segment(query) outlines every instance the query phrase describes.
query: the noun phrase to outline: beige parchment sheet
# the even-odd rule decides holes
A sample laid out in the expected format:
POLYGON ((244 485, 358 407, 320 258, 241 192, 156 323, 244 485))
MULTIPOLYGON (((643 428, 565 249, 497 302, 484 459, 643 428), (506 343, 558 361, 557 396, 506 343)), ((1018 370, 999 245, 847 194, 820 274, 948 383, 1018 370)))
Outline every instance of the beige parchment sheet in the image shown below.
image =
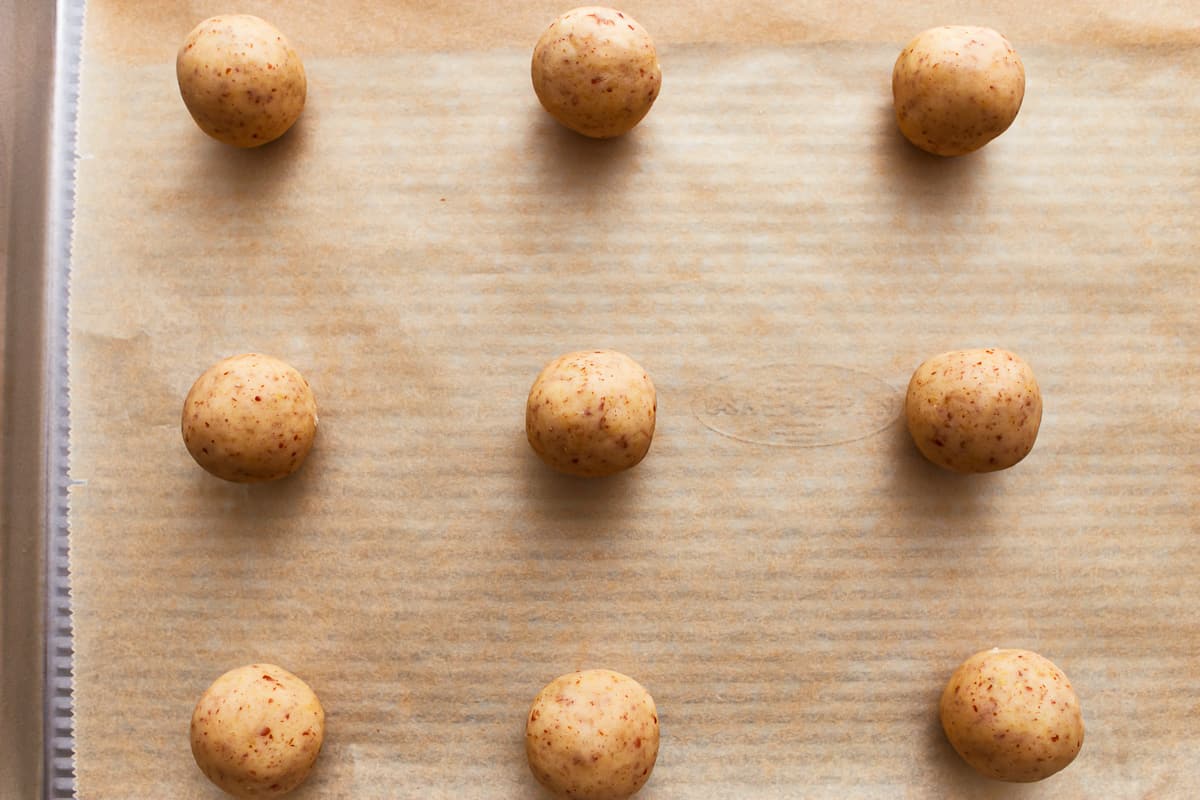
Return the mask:
POLYGON ((645 798, 1184 798, 1200 780, 1200 314, 1200 92, 1200 10, 1195 3, 1150 3, 1115 11, 1078 3, 663 3, 625 5, 659 40, 665 88, 645 123, 621 141, 589 142, 558 128, 539 108, 528 81, 529 52, 545 24, 570 5, 503 3, 243 3, 291 35, 309 70, 309 104, 298 126, 275 145, 241 153, 206 139, 178 99, 173 54, 188 30, 220 4, 89 1, 83 75, 71 309, 71 523, 78 787, 80 798, 217 798, 188 751, 188 719, 198 695, 220 672, 258 659, 280 663, 313 685, 329 714, 325 750, 298 798, 543 798, 523 760, 523 717, 540 686, 572 668, 604 666, 634 675, 657 698, 664 738, 645 798), (938 693, 960 659, 991 645, 1034 648, 1066 670, 1081 696, 1088 736, 1075 764, 1039 786, 1007 786, 978 779, 946 744, 935 714, 938 693), (956 477, 922 461, 899 419, 903 390, 916 364, 941 350, 990 344, 1018 351, 1035 367, 1047 407, 1037 447, 1023 464, 992 476, 956 477), (949 22, 988 23, 1012 37, 1029 73, 1025 104, 1013 128, 978 154, 949 162, 922 155, 902 141, 891 118, 890 68, 902 44, 922 28, 949 22), (207 477, 182 448, 178 416, 189 384, 215 359, 253 349, 286 358, 311 380, 321 409, 317 445, 301 473, 278 485, 242 487, 207 477), (591 483, 550 474, 523 441, 524 397, 543 362, 567 350, 600 346, 625 350, 647 367, 659 390, 659 428, 647 461, 626 475, 591 483))

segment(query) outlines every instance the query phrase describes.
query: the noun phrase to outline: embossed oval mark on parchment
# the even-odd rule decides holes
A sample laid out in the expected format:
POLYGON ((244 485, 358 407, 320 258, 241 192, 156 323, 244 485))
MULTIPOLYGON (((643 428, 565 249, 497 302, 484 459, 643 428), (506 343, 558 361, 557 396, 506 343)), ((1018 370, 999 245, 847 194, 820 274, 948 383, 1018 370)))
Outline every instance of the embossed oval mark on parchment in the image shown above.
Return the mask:
POLYGON ((780 447, 820 447, 857 441, 878 433, 892 424, 900 415, 902 397, 898 391, 883 381, 867 373, 830 365, 773 364, 745 368, 722 378, 705 388, 693 401, 693 411, 701 423, 714 432, 745 442, 780 447))

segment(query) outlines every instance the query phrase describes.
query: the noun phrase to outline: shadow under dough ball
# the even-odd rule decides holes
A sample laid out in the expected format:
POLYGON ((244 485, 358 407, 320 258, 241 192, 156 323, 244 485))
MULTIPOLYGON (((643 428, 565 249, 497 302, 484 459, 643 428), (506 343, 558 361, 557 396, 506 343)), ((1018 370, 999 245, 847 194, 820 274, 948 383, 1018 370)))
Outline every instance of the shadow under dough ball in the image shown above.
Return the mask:
POLYGON ((301 59, 283 34, 264 20, 250 15, 224 15, 204 20, 189 33, 177 56, 176 71, 181 96, 195 122, 205 133, 221 142, 243 148, 260 146, 280 137, 296 122, 304 108, 307 88, 306 76, 301 59))
POLYGON ((1030 452, 1036 440, 1042 416, 1042 401, 1040 389, 1029 365, 1013 353, 995 348, 949 351, 929 359, 919 366, 910 380, 905 401, 905 415, 910 434, 917 447, 931 462, 950 470, 969 473, 991 472, 1014 466, 1030 452))
POLYGON ((573 800, 625 800, 640 790, 649 778, 657 758, 660 736, 656 706, 649 692, 633 678, 607 669, 592 669, 563 675, 546 685, 534 700, 527 718, 526 751, 530 768, 537 780, 558 797, 573 800))
POLYGON ((248 353, 219 361, 203 373, 193 385, 184 402, 181 425, 185 446, 198 464, 210 473, 228 481, 248 483, 276 480, 287 476, 299 469, 312 447, 318 422, 315 398, 308 383, 298 371, 279 359, 255 353, 248 353))
POLYGON ((1045 779, 1071 764, 1083 746, 1084 726, 1078 698, 1067 676, 1045 657, 1027 650, 994 648, 971 655, 956 669, 945 687, 939 705, 939 715, 946 736, 957 753, 980 774, 993 779, 1015 782, 1031 782, 1045 779))
POLYGON ((561 472, 582 477, 607 476, 632 467, 642 461, 650 447, 656 425, 656 394, 654 385, 643 368, 629 356, 612 350, 570 352, 550 362, 535 379, 527 399, 526 414, 526 434, 531 447, 546 464, 561 472))
POLYGON ((259 663, 236 668, 217 678, 203 694, 194 708, 190 728, 191 749, 197 765, 213 783, 227 793, 240 798, 274 798, 290 792, 306 780, 314 766, 323 744, 325 714, 312 688, 295 675, 274 664, 259 663))
POLYGON ((645 117, 658 95, 661 83, 661 71, 654 44, 648 32, 629 15, 610 8, 590 6, 574 9, 561 16, 548 27, 535 46, 531 67, 533 87, 541 105, 561 124, 581 134, 594 138, 612 138, 628 132, 645 117))
POLYGON ((1023 101, 1025 80, 1023 64, 1008 40, 990 28, 967 26, 944 26, 925 31, 909 42, 897 59, 893 73, 893 93, 896 118, 902 134, 918 148, 939 156, 960 156, 979 149, 1008 129, 1016 117, 1023 101))

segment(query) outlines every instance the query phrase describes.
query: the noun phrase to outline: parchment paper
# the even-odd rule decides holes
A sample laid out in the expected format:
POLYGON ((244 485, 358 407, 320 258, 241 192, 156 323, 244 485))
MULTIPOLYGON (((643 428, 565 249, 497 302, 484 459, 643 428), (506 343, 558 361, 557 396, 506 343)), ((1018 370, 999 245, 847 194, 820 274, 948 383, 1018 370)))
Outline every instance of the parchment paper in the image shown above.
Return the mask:
POLYGON ((1083 3, 929 3, 640 3, 626 6, 659 40, 664 91, 644 123, 620 141, 588 142, 557 127, 538 106, 527 77, 532 43, 561 7, 542 2, 341 4, 244 3, 291 35, 309 70, 309 104, 298 126, 275 145, 243 153, 208 140, 191 122, 174 84, 174 50, 193 24, 224 6, 90 0, 85 50, 71 315, 72 537, 78 790, 82 798, 218 798, 188 752, 188 719, 198 695, 222 671, 257 659, 280 663, 313 685, 329 714, 326 747, 300 798, 539 798, 522 751, 527 704, 546 681, 575 668, 606 666, 634 676, 653 692, 663 721, 660 760, 642 798, 1186 798, 1200 777, 1199 401, 1196 202, 1200 197, 1200 32, 1196 4, 1159 3, 1114 12, 1083 3), (1088 736, 1075 764, 1038 786, 1005 786, 976 777, 943 740, 935 704, 949 673, 967 655, 993 645, 1033 648, 1064 668, 1081 696, 1088 736), (995 344, 1023 354, 1041 381, 1046 410, 1036 449, 1013 470, 975 478, 944 473, 921 459, 899 418, 904 387, 919 362, 943 350, 995 344), (201 472, 182 447, 178 418, 187 387, 215 359, 255 349, 288 359, 312 382, 321 412, 317 445, 301 473, 274 486, 230 486, 201 472), (1013 128, 978 154, 950 161, 925 156, 902 141, 891 118, 890 71, 901 45, 925 26, 988 23, 1012 38, 1029 74, 1025 104, 1013 128), (523 439, 523 401, 537 370, 560 352, 597 345, 626 351, 646 367, 659 388, 659 427, 648 459, 630 473, 602 482, 561 478, 542 467, 523 439))

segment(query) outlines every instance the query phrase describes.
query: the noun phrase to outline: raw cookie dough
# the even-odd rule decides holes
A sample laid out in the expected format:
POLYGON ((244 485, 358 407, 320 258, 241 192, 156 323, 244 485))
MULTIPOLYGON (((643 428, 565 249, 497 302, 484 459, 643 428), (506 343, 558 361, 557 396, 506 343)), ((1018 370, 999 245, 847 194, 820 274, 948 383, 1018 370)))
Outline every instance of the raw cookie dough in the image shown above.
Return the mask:
POLYGON ((893 73, 893 94, 896 118, 903 135, 919 148, 938 156, 958 156, 977 150, 1005 131, 1015 119, 1023 101, 1025 78, 1023 64, 1010 43, 1000 34, 988 28, 971 26, 943 26, 925 31, 909 42, 897 59, 893 73))
POLYGON ((933 463, 955 471, 977 473, 1004 469, 1021 461, 1031 450, 1036 440, 1042 416, 1041 393, 1031 368, 1015 354, 995 348, 951 351, 934 357, 919 366, 910 380, 905 403, 905 412, 910 433, 917 447, 933 463))
POLYGON ((604 668, 564 674, 544 687, 533 702, 526 725, 526 751, 530 767, 537 780, 559 797, 574 800, 624 800, 637 792, 647 781, 655 764, 659 745, 659 727, 655 703, 646 689, 630 677, 604 668))
POLYGON ((176 71, 181 96, 197 125, 210 136, 224 143, 245 148, 265 144, 283 135, 297 120, 305 105, 307 84, 303 63, 284 35, 264 20, 250 15, 222 15, 205 20, 190 32, 177 54, 176 71))
POLYGON ((296 676, 276 665, 263 663, 241 667, 223 674, 205 691, 195 706, 190 727, 191 749, 197 765, 211 781, 224 791, 239 798, 267 798, 280 796, 299 786, 309 775, 320 752, 324 734, 324 712, 313 690, 296 676))
POLYGON ((974 654, 960 665, 948 682, 940 700, 940 718, 948 740, 963 759, 984 776, 1005 781, 1026 782, 1039 781, 1063 769, 1073 761, 1083 744, 1084 727, 1078 698, 1067 677, 1050 660, 1028 650, 995 648, 974 654))
POLYGON ((212 366, 197 379, 184 401, 181 424, 185 446, 198 464, 215 476, 234 482, 262 482, 285 477, 299 468, 312 447, 318 421, 314 396, 306 380, 293 368, 281 360, 260 354, 250 353, 225 359, 212 366))
POLYGON ((638 464, 648 452, 655 429, 656 413, 656 395, 654 386, 645 371, 629 356, 609 349, 568 353, 550 362, 537 377, 529 393, 526 410, 526 432, 529 443, 545 463, 560 471, 577 476, 593 477, 610 475, 638 464))
POLYGON ((542 35, 534 49, 531 72, 534 89, 543 107, 563 125, 583 135, 595 138, 616 137, 629 131, 647 114, 658 95, 661 83, 661 71, 652 39, 645 29, 627 14, 610 8, 590 6, 573 9, 555 20, 542 35))

